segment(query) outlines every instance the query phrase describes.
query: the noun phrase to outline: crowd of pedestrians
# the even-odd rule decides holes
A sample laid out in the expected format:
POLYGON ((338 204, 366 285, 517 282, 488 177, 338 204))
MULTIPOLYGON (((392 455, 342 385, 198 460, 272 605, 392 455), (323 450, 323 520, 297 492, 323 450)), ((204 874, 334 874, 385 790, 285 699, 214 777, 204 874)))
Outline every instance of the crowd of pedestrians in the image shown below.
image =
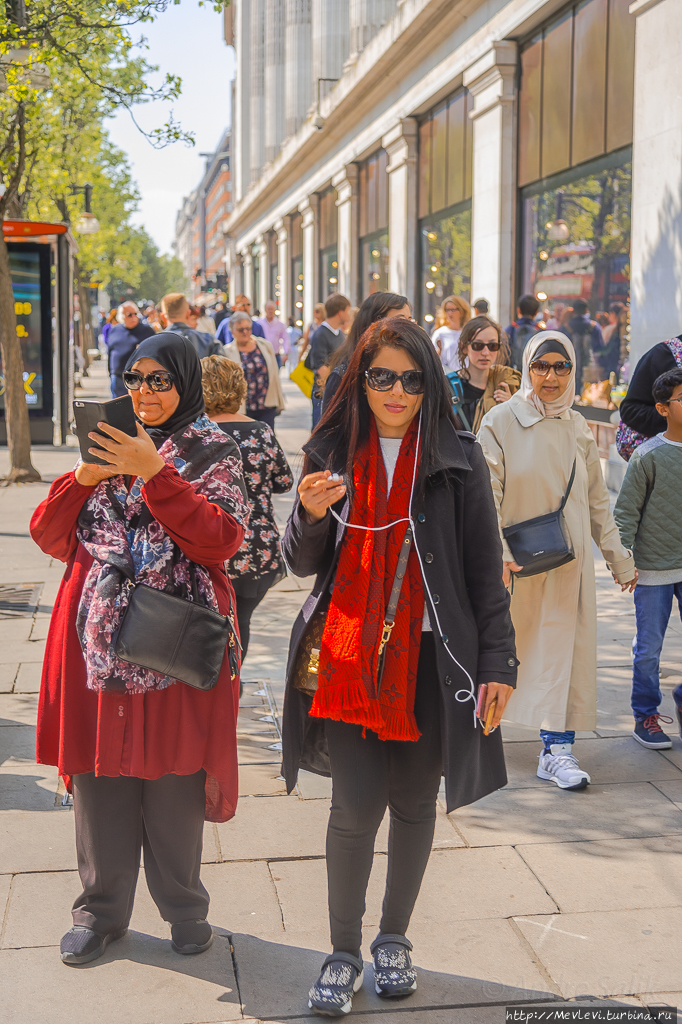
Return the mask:
POLYGON ((613 515, 594 436, 575 403, 586 383, 620 371, 624 356, 624 306, 615 302, 601 325, 581 300, 541 312, 536 296, 520 296, 516 319, 504 331, 485 300, 446 296, 431 336, 415 321, 408 296, 378 291, 353 310, 347 296, 331 294, 304 331, 280 321, 273 301, 255 321, 246 295, 210 315, 178 293, 143 311, 125 301, 103 328, 113 397, 130 394, 138 425, 135 438, 103 423, 89 436, 102 463, 83 462, 55 481, 31 520, 32 535, 44 552, 67 563, 47 642, 38 725, 38 761, 56 765, 73 795, 81 892, 73 907, 73 926, 61 940, 61 958, 68 965, 91 962, 128 929, 142 850, 147 883, 179 954, 201 953, 212 943, 207 893, 200 879, 203 821, 228 821, 237 803, 236 723, 241 663, 248 649, 252 614, 287 569, 316 581, 291 631, 283 712, 283 775, 290 793, 302 768, 332 778, 326 853, 331 949, 308 996, 310 1010, 345 1016, 363 982, 362 923, 377 831, 387 809, 390 814, 387 879, 379 932, 370 947, 376 992, 384 998, 409 997, 418 985, 408 928, 433 841, 437 795, 444 776, 447 811, 471 803, 507 784, 500 722, 529 726, 540 732, 537 777, 566 791, 584 790, 592 780, 573 752, 576 733, 596 727, 596 603, 593 541, 621 590, 633 592, 636 617, 632 696, 635 741, 656 750, 672 745, 660 722, 682 727, 682 685, 674 691, 673 716, 663 715, 659 675, 663 640, 674 600, 682 608, 682 337, 660 343, 641 358, 621 407, 620 450, 630 461, 613 515), (312 427, 294 505, 281 541, 271 501, 296 483, 273 428, 285 405, 280 376, 303 363, 311 391, 312 427), (199 634, 165 636, 173 619, 160 613, 151 632, 144 617, 148 596, 192 604, 199 634), (211 675, 206 651, 218 634, 219 659, 211 675), (168 647, 183 666, 174 676, 168 647))

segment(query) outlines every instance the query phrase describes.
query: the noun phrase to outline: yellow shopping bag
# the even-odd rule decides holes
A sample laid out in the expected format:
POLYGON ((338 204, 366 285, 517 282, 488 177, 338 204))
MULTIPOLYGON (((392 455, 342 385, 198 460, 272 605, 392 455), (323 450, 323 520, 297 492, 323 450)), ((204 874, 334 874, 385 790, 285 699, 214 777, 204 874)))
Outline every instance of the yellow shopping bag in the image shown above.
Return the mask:
POLYGON ((298 363, 294 370, 290 373, 290 379, 297 385, 307 398, 311 398, 314 382, 314 372, 305 366, 305 360, 301 359, 298 363))

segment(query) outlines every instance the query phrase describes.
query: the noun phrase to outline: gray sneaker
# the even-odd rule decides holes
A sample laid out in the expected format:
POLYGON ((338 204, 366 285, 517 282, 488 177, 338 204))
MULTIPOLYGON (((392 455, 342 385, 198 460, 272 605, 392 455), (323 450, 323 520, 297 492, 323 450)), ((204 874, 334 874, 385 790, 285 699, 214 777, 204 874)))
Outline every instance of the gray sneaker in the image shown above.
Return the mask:
POLYGON ((579 768, 577 759, 572 752, 572 744, 567 743, 552 744, 549 751, 544 750, 539 756, 539 765, 537 771, 538 778, 555 783, 559 788, 569 790, 580 790, 585 788, 591 781, 589 774, 579 768))

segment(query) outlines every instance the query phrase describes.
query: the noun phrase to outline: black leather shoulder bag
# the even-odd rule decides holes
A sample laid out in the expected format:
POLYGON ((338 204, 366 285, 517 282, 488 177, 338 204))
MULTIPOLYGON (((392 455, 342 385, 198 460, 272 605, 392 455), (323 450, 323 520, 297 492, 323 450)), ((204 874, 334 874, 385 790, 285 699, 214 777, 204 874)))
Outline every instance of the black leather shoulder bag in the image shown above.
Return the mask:
POLYGON ((575 457, 567 487, 558 510, 514 525, 503 528, 502 532, 516 563, 523 567, 521 571, 515 572, 513 576, 526 577, 550 571, 575 559, 573 547, 565 522, 563 511, 571 491, 576 471, 575 457))

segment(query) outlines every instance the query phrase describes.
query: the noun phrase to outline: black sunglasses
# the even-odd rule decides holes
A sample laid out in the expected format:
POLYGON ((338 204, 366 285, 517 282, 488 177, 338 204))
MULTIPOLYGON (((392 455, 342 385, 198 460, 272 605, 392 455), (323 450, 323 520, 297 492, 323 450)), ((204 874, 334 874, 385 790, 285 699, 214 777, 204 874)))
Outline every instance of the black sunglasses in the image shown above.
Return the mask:
POLYGON ((560 377, 568 376, 572 369, 572 363, 568 361, 562 361, 551 364, 541 359, 530 364, 530 370, 540 376, 547 376, 551 370, 554 370, 556 375, 560 377))
POLYGON ((136 391, 140 389, 143 383, 146 383, 151 390, 157 392, 165 392, 172 389, 174 379, 172 373, 165 371, 155 371, 145 376, 136 371, 124 371, 123 375, 123 382, 127 390, 132 391, 136 391))
POLYGON ((419 370, 410 370, 399 374, 389 369, 378 367, 370 367, 365 373, 368 384, 372 390, 385 392, 391 390, 398 380, 406 394, 415 395, 423 393, 424 389, 423 372, 419 370))
POLYGON ((501 346, 499 342, 492 342, 472 341, 469 346, 474 351, 479 352, 486 348, 491 352, 498 352, 501 346))

